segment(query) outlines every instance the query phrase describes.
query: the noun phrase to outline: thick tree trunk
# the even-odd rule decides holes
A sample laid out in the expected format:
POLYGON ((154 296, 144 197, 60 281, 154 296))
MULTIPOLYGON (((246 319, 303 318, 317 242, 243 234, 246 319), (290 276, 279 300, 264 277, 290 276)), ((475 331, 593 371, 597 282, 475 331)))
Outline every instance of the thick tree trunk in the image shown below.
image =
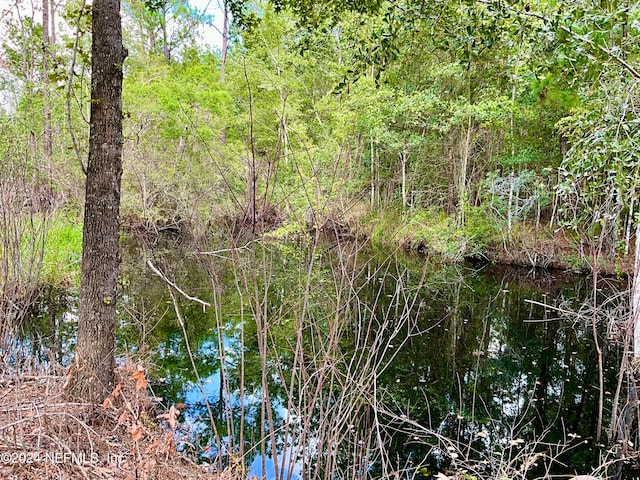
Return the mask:
POLYGON ((87 171, 80 300, 79 305, 78 337, 74 367, 68 390, 70 396, 79 400, 98 403, 112 392, 114 379, 115 312, 117 282, 119 262, 119 212, 122 165, 122 64, 128 53, 122 44, 122 35, 119 0, 93 0, 92 85, 89 154, 87 171))

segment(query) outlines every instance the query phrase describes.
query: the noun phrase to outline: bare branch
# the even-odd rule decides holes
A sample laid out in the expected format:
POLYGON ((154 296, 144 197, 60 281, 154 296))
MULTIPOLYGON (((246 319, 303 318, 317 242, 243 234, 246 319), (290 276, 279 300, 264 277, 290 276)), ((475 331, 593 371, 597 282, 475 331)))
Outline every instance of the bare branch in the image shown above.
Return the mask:
POLYGON ((179 288, 175 283, 170 281, 163 272, 161 272, 158 268, 154 266, 150 260, 148 260, 147 263, 154 273, 155 273, 161 278, 170 286, 174 289, 179 293, 189 300, 199 303, 205 307, 211 307, 211 304, 200 299, 189 295, 179 288))

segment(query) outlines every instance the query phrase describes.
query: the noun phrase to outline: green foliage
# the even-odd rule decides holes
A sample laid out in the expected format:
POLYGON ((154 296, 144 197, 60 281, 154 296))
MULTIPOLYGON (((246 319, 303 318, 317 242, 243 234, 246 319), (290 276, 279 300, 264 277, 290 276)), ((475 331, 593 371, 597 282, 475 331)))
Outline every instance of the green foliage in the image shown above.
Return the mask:
MULTIPOLYGON (((545 185, 542 178, 534 171, 525 169, 517 173, 513 172, 503 176, 496 172, 489 172, 485 179, 483 193, 487 197, 483 199, 487 209, 491 211, 497 218, 504 220, 510 219, 516 221, 525 219, 538 210, 547 206, 550 201, 551 192, 545 185)), ((505 164, 510 165, 521 165, 529 160, 529 155, 519 155, 515 157, 507 158, 505 164)))
POLYGON ((388 210, 379 216, 375 216, 369 219, 372 240, 375 244, 387 247, 393 247, 399 243, 403 243, 407 248, 428 254, 432 254, 446 261, 458 262, 469 256, 482 256, 488 244, 501 238, 501 225, 481 207, 468 207, 467 213, 468 219, 464 227, 459 227, 454 220, 443 212, 434 209, 424 210, 414 210, 402 218, 400 213, 388 210))
POLYGON ((8 68, 11 73, 17 77, 23 79, 32 84, 36 82, 40 70, 42 65, 42 57, 39 51, 42 35, 42 27, 39 23, 34 22, 32 18, 25 18, 23 22, 19 25, 10 23, 6 37, 2 44, 3 53, 6 60, 5 68, 8 68))
POLYGON ((463 235, 466 240, 466 255, 476 257, 482 257, 486 251, 488 245, 501 239, 502 228, 502 224, 496 221, 495 217, 489 212, 486 206, 483 205, 478 207, 469 207, 466 212, 466 219, 463 231, 463 235))
POLYGON ((225 150, 221 140, 228 112, 232 107, 232 99, 219 82, 217 69, 219 62, 212 54, 199 54, 195 52, 182 62, 169 64, 159 57, 134 56, 128 63, 129 73, 125 79, 123 98, 123 107, 125 114, 125 164, 123 210, 125 215, 141 216, 152 223, 173 223, 178 219, 195 215, 195 219, 215 218, 233 198, 234 189, 238 188, 232 175, 234 164, 227 164, 219 154, 225 150), (195 206, 197 197, 201 201, 195 206))
MULTIPOLYGON (((259 216, 272 216, 273 229, 285 222, 279 234, 288 235, 297 230, 309 207, 323 216, 339 218, 353 207, 374 212, 378 227, 368 227, 377 241, 399 241, 415 228, 416 238, 455 259, 463 252, 481 251, 501 225, 538 220, 558 193, 564 222, 593 237, 605 232, 620 251, 620 234, 634 221, 638 146, 636 91, 632 70, 637 61, 637 13, 625 11, 623 3, 597 4, 533 2, 387 2, 231 1, 226 3, 236 20, 222 78, 220 56, 196 40, 198 28, 212 21, 187 3, 173 0, 128 0, 122 4, 129 56, 125 65, 125 165, 123 189, 123 215, 157 225, 245 218, 254 197, 259 216), (421 211, 444 212, 456 222, 442 226, 446 240, 411 216, 421 211)), ((0 145, 19 144, 28 153, 26 162, 36 177, 49 177, 52 189, 69 204, 81 196, 83 178, 78 164, 85 159, 88 116, 90 10, 76 0, 66 3, 58 18, 68 25, 50 52, 49 92, 43 89, 41 26, 34 20, 6 17, 3 84, 16 90, 15 103, 3 118, 0 145), (42 137, 45 102, 49 101, 55 133, 52 163, 43 168, 42 137), (66 80, 72 79, 68 125, 66 80), (78 27, 81 34, 75 53, 75 35, 66 32, 78 27)))
POLYGON ((453 220, 441 212, 435 215, 433 211, 423 211, 412 217, 409 223, 412 233, 412 241, 426 246, 427 252, 436 254, 449 261, 462 261, 464 256, 467 252, 467 238, 465 238, 462 231, 457 228, 453 220))
POLYGON ((303 237, 307 234, 307 227, 303 223, 290 220, 288 220, 278 227, 272 231, 267 234, 267 237, 280 240, 294 240, 303 237))
POLYGON ((51 216, 40 214, 33 214, 29 216, 17 216, 8 222, 6 235, 0 236, 2 240, 1 253, 12 260, 11 270, 5 278, 13 282, 23 282, 25 288, 48 286, 57 289, 75 289, 79 288, 80 272, 80 263, 82 247, 82 230, 80 225, 65 214, 59 212, 51 216), (14 247, 20 251, 15 251, 12 242, 18 242, 14 247), (12 240, 11 235, 17 237, 12 240))
POLYGON ((561 166, 560 172, 562 181, 558 186, 558 194, 566 200, 562 211, 565 221, 575 228, 584 227, 597 235, 602 234, 615 241, 626 220, 625 216, 634 208, 640 179, 640 161, 639 152, 640 124, 637 120, 639 109, 633 95, 635 85, 613 80, 596 92, 590 91, 585 92, 583 107, 558 124, 571 146, 561 166))
POLYGON ((131 24, 133 28, 124 30, 129 44, 133 46, 132 53, 161 57, 168 63, 184 57, 186 52, 197 45, 197 30, 204 25, 210 25, 214 22, 211 15, 201 12, 187 1, 173 0, 124 0, 123 9, 128 13, 124 21, 131 24))
MULTIPOLYGON (((122 3, 129 56, 125 65, 125 159, 122 212, 126 220, 150 229, 197 224, 200 232, 225 238, 220 250, 228 249, 227 232, 243 229, 253 200, 271 238, 304 239, 306 212, 334 221, 350 233, 365 231, 376 245, 404 245, 455 263, 470 255, 480 256, 492 245, 518 246, 546 214, 578 231, 572 241, 577 251, 584 241, 606 241, 612 253, 623 253, 630 240, 622 236, 637 223, 640 170, 640 113, 638 101, 638 11, 625 9, 625 2, 488 1, 345 1, 275 0, 268 2, 225 1, 236 22, 222 80, 220 56, 198 41, 198 28, 211 20, 179 0, 128 0, 122 3)), ((32 18, 3 17, 2 88, 10 101, 0 115, 0 150, 3 164, 19 164, 23 182, 14 204, 19 220, 14 270, 29 270, 28 279, 77 288, 81 242, 80 227, 64 216, 26 218, 30 196, 42 185, 52 205, 80 210, 84 178, 78 165, 86 158, 90 77, 90 7, 78 0, 66 1, 58 21, 66 22, 57 45, 51 47, 48 72, 43 71, 42 27, 32 18), (50 107, 55 144, 52 159, 44 159, 42 138, 46 104, 50 107)), ((309 273, 308 261, 326 262, 328 255, 276 243, 239 260, 244 278, 257 277, 247 305, 234 287, 226 290, 223 300, 233 313, 218 318, 219 312, 183 305, 190 341, 203 354, 196 359, 203 375, 215 373, 220 357, 209 336, 214 324, 234 332, 247 323, 246 341, 257 342, 258 311, 273 321, 272 348, 262 352, 270 363, 292 364, 293 354, 280 354, 303 321, 317 331, 304 331, 304 343, 323 346, 327 331, 349 327, 338 304, 331 263, 309 273), (304 297, 304 313, 295 311, 304 297), (263 306, 253 297, 269 299, 263 306)), ((176 318, 165 312, 166 284, 156 284, 150 307, 134 290, 149 279, 131 276, 131 316, 141 315, 137 334, 156 324, 164 356, 158 370, 183 383, 194 383, 176 318)), ((489 377, 504 373, 501 395, 512 396, 519 376, 511 360, 502 363, 488 357, 488 369, 475 380, 482 387, 489 377)), ((438 344, 431 350, 450 352, 468 366, 479 362, 468 349, 470 339, 484 338, 479 325, 462 337, 452 336, 453 347, 438 344)), ((440 317, 459 329, 469 305, 445 296, 440 317)), ((501 337, 525 333, 523 323, 509 324, 507 313, 494 306, 483 318, 494 318, 501 337)), ((248 383, 260 385, 261 362, 255 357, 245 361, 248 383)), ((238 286, 225 265, 210 264, 223 281, 238 286)), ((583 256, 567 252, 563 260, 577 269, 587 265, 583 256)), ((430 406, 443 412, 448 402, 443 389, 430 406)), ((0 184, 17 185, 14 172, 3 169, 0 184)), ((401 379, 416 373, 409 360, 396 372, 401 379)), ((274 391, 296 376, 283 368, 274 391)), ((175 283, 189 285, 201 281, 186 274, 175 283)), ((473 285, 483 299, 500 297, 473 285)), ((459 394, 471 395, 471 383, 464 381, 459 394)), ((239 365, 230 347, 228 369, 239 365)), ((341 339, 343 351, 331 351, 337 357, 353 346, 341 339)), ((361 291, 346 283, 338 293, 361 291)), ((442 355, 443 372, 454 360, 442 355)), ((349 365, 339 363, 339 374, 349 373, 349 365)), ((546 349, 534 335, 536 353, 546 349)), ((416 358, 424 354, 422 345, 413 352, 416 358)), ((304 361, 325 361, 323 354, 304 361)), ((478 415, 497 416, 502 412, 488 411, 478 415)), ((129 330, 122 338, 135 338, 129 330)))
POLYGON ((79 288, 80 276, 80 264, 82 249, 82 227, 70 218, 64 215, 57 215, 52 221, 46 233, 46 238, 44 244, 44 255, 42 263, 42 270, 40 276, 42 282, 49 285, 79 288))

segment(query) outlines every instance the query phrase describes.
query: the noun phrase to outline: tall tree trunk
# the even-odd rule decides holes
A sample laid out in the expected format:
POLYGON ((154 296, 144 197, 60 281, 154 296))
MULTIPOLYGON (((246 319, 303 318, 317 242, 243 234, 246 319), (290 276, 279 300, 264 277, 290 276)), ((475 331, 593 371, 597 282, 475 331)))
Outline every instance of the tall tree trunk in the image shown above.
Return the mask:
POLYGON ((376 191, 375 172, 375 148, 373 134, 370 138, 370 151, 371 155, 370 172, 370 200, 371 208, 373 208, 375 204, 376 191))
POLYGON ((631 238, 631 233, 633 224, 634 214, 635 201, 636 195, 635 188, 632 188, 632 193, 631 198, 628 209, 625 230, 625 240, 624 255, 629 255, 629 250, 631 238))
POLYGON ((467 190, 467 172, 470 158, 471 138, 473 122, 473 118, 469 116, 466 134, 462 148, 460 170, 458 180, 458 205, 459 225, 464 227, 465 221, 465 211, 469 196, 467 190))
POLYGON ((161 23, 163 42, 162 49, 163 47, 163 54, 167 62, 170 63, 171 61, 171 51, 169 43, 170 41, 167 29, 168 3, 169 2, 165 2, 161 9, 161 23))
MULTIPOLYGON (((226 63, 229 40, 229 18, 230 16, 229 1, 225 0, 221 2, 218 2, 218 7, 223 10, 223 23, 221 35, 222 35, 221 56, 220 78, 220 82, 224 84, 226 71, 226 63)), ((223 126, 220 136, 222 145, 226 144, 226 135, 227 137, 226 127, 223 126)))
POLYGON ((52 169, 51 161, 52 151, 52 138, 51 119, 49 81, 49 57, 51 41, 50 33, 50 9, 49 0, 42 0, 42 18, 43 40, 42 74, 44 97, 43 120, 43 142, 44 164, 46 172, 47 182, 51 181, 52 169))
POLYGON ((251 227, 252 233, 255 233, 256 229, 257 216, 256 207, 256 181, 255 162, 255 158, 252 154, 247 157, 247 197, 246 201, 247 205, 245 220, 251 227))
POLYGON ((515 180, 516 182, 515 175, 513 168, 511 174, 508 176, 509 180, 509 195, 508 200, 507 221, 507 225, 508 237, 510 241, 512 238, 513 214, 514 209, 513 206, 514 196, 515 180))
POLYGON ((257 183, 256 178, 256 152, 254 131, 253 100, 251 86, 248 76, 246 62, 244 65, 244 73, 247 86, 249 101, 249 130, 250 154, 247 159, 248 174, 247 177, 247 208, 245 212, 245 222, 249 222, 253 234, 256 230, 257 213, 256 210, 256 187, 257 183))
POLYGON ((225 72, 227 52, 228 48, 229 26, 229 8, 228 1, 226 0, 222 2, 222 5, 219 4, 223 11, 222 41, 221 50, 221 63, 220 78, 221 82, 224 82, 225 76, 225 72))
POLYGON ((119 262, 119 213, 122 166, 122 85, 123 75, 122 64, 128 54, 122 43, 122 34, 119 0, 93 0, 93 19, 91 110, 88 165, 87 170, 80 297, 79 302, 78 337, 71 381, 68 387, 68 393, 72 398, 95 403, 100 402, 112 391, 114 380, 114 363, 116 290, 119 262))
POLYGON ((52 45, 56 43, 56 36, 55 15, 56 9, 55 0, 50 0, 49 5, 49 36, 50 44, 52 45))

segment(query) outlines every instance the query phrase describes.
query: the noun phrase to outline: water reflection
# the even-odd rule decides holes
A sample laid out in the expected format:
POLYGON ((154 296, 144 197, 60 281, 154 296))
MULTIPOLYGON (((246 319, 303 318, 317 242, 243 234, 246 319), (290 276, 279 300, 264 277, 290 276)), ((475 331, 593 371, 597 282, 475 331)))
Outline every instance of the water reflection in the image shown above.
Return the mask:
MULTIPOLYGON (((414 420, 464 444, 482 450, 492 443, 516 442, 513 447, 520 448, 519 439, 542 439, 549 444, 570 443, 577 438, 586 438, 588 443, 555 459, 568 465, 584 466, 598 460, 594 443, 598 404, 598 372, 592 326, 584 322, 571 322, 558 318, 557 312, 540 304, 568 307, 570 302, 575 305, 591 292, 588 279, 564 276, 535 279, 522 277, 519 270, 490 268, 464 274, 435 288, 430 297, 431 313, 420 320, 428 323, 442 317, 436 332, 412 339, 383 376, 388 398, 411 413, 414 420)), ((618 352, 606 350, 605 385, 615 385, 619 361, 618 352)), ((395 447, 400 451, 407 438, 401 436, 395 447)), ((609 394, 605 398, 605 409, 610 410, 611 398, 609 394)), ((415 457, 415 452, 405 450, 407 457, 415 457)), ((606 345, 606 338, 599 337, 600 343, 606 345)))
POLYGON ((24 318, 16 325, 16 335, 8 339, 9 343, 4 350, 0 350, 6 365, 13 367, 16 372, 46 370, 59 365, 67 365, 71 358, 70 353, 75 345, 77 299, 66 291, 47 286, 41 288, 37 296, 42 300, 29 305, 28 310, 24 318), (28 365, 22 364, 28 361, 28 365))
MULTIPOLYGON (((185 325, 182 330, 166 282, 149 272, 145 256, 133 249, 123 265, 124 293, 119 309, 119 348, 148 360, 155 393, 169 405, 177 402, 186 404, 180 447, 197 455, 204 462, 231 462, 241 458, 255 476, 271 479, 349 478, 432 478, 437 472, 465 468, 474 476, 494 476, 527 468, 532 475, 552 471, 569 474, 574 466, 594 465, 598 460, 597 431, 599 400, 598 362, 591 317, 568 319, 561 312, 579 310, 581 302, 600 303, 625 285, 603 282, 595 293, 589 277, 486 266, 437 265, 415 256, 387 256, 354 248, 312 248, 283 244, 258 245, 227 259, 155 252, 153 261, 177 284, 213 307, 204 309, 200 304, 180 298, 178 309, 185 325)), ((621 355, 604 328, 597 327, 598 342, 604 356, 604 411, 610 411, 621 355)))
MULTIPOLYGON (((589 278, 505 268, 440 265, 427 265, 420 258, 301 251, 294 246, 272 247, 245 261, 256 274, 250 278, 217 264, 217 292, 211 289, 210 266, 172 264, 180 283, 218 307, 205 311, 198 305, 184 301, 181 306, 207 400, 216 413, 216 433, 228 442, 216 443, 209 423, 201 387, 197 386, 172 309, 162 311, 148 344, 158 351, 156 375, 167 379, 156 391, 168 400, 188 403, 187 420, 191 427, 191 443, 207 458, 213 458, 221 447, 248 453, 250 467, 257 475, 269 478, 303 478, 303 471, 322 454, 313 446, 322 427, 318 418, 305 426, 318 430, 304 433, 305 445, 300 445, 294 419, 301 408, 290 401, 304 385, 324 389, 367 389, 353 398, 360 404, 337 437, 345 441, 349 451, 332 459, 375 476, 385 476, 382 459, 359 450, 357 444, 368 443, 383 421, 370 415, 386 415, 385 432, 377 432, 398 469, 427 476, 452 464, 451 454, 434 447, 433 434, 452 439, 491 469, 491 449, 511 444, 514 451, 522 448, 522 440, 544 439, 550 445, 588 439, 588 443, 555 459, 570 465, 584 465, 596 461, 595 435, 598 404, 598 371, 591 324, 585 321, 567 321, 551 307, 575 308, 592 294, 589 278), (340 354, 343 379, 373 379, 376 385, 319 385, 311 378, 292 381, 297 372, 328 368, 328 363, 295 351, 301 345, 316 353, 340 354), (304 325, 305 321, 327 330, 326 341, 334 341, 329 329, 342 328, 339 348, 319 348, 317 335, 304 325), (376 376, 354 376, 350 369, 376 369, 376 376), (336 277, 336 271, 352 276, 346 283, 336 277), (330 320, 335 315, 344 321, 339 328, 330 320), (271 441, 256 447, 257 440, 271 437, 271 441)), ((132 269, 129 296, 156 305, 168 304, 165 284, 132 269)), ((340 401, 338 393, 318 393, 319 406, 305 405, 306 411, 320 416, 345 413, 332 407, 340 401)), ((605 348, 605 384, 614 385, 619 360, 617 350, 605 348)))

